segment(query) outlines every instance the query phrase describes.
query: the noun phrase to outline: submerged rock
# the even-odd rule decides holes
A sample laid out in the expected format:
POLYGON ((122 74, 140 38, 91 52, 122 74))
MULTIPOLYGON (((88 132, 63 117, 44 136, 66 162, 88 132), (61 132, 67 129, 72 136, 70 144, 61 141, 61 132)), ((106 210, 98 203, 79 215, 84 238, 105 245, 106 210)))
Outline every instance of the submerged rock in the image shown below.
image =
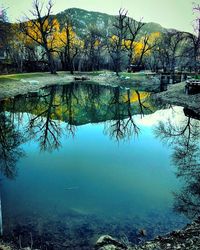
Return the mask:
POLYGON ((123 243, 122 243, 119 241, 108 235, 104 235, 100 237, 97 241, 95 247, 95 249, 100 250, 119 250, 128 249, 128 247, 123 243))

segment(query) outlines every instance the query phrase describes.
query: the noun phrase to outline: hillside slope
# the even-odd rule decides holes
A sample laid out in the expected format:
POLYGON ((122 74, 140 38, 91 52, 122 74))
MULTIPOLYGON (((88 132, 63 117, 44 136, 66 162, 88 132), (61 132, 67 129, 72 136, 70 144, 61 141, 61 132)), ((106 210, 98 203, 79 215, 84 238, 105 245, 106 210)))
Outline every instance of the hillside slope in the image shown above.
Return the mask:
MULTIPOLYGON (((90 27, 96 27, 101 30, 106 34, 109 34, 112 30, 114 21, 115 21, 116 16, 110 15, 103 13, 91 11, 89 11, 77 8, 70 8, 55 15, 55 16, 61 24, 62 25, 64 21, 65 17, 70 15, 72 17, 72 21, 74 28, 75 31, 80 37, 85 35, 90 27)), ((164 28, 160 25, 156 23, 150 22, 145 25, 141 30, 141 35, 147 32, 147 33, 158 32, 163 32, 167 29, 164 28)))

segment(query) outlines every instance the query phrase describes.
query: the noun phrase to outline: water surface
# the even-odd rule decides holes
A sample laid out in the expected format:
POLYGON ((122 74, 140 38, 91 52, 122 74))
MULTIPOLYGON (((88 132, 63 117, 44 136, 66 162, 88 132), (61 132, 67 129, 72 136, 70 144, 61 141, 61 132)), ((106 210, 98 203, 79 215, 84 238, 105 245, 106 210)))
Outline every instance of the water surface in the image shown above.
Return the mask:
MULTIPOLYGON (((4 232, 7 237, 12 234, 16 242, 21 237, 24 243, 30 244, 30 234, 34 241, 34 245, 43 249, 91 249, 99 235, 108 234, 120 238, 131 243, 138 243, 143 239, 139 233, 142 228, 146 230, 148 240, 158 234, 163 234, 175 229, 181 228, 188 220, 186 216, 180 213, 180 204, 174 196, 182 191, 185 183, 181 178, 177 178, 177 167, 180 171, 180 160, 174 161, 173 154, 178 152, 171 145, 182 145, 183 150, 186 144, 181 144, 181 135, 174 134, 190 122, 192 127, 199 131, 199 121, 186 117, 182 107, 160 107, 151 101, 149 93, 137 91, 133 89, 72 83, 64 86, 54 86, 40 90, 38 93, 30 93, 24 96, 18 96, 1 102, 1 167, 2 173, 1 188, 4 232)), ((196 142, 193 137, 192 143, 199 145, 199 138, 196 134, 196 142)), ((182 135, 187 134, 187 128, 182 135)))

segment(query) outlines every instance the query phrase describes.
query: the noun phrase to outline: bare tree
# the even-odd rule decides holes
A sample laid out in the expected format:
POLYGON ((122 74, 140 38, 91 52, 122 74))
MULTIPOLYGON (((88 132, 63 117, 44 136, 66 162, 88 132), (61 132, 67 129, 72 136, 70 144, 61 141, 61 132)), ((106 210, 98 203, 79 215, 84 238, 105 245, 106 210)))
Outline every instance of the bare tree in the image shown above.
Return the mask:
POLYGON ((127 46, 125 42, 126 49, 127 49, 129 53, 128 52, 129 56, 129 66, 132 63, 134 51, 134 43, 141 29, 141 28, 146 24, 142 22, 142 18, 138 23, 137 21, 132 19, 128 17, 127 22, 128 29, 129 33, 129 38, 127 40, 128 44, 127 46))
POLYGON ((195 71, 196 73, 199 69, 200 64, 199 66, 200 48, 200 5, 198 4, 196 4, 193 9, 194 13, 198 14, 197 15, 194 26, 194 30, 196 34, 186 33, 188 38, 191 43, 190 50, 190 55, 192 51, 192 65, 190 64, 195 71))
POLYGON ((120 70, 121 72, 121 67, 123 55, 122 53, 125 49, 125 47, 123 43, 125 40, 127 36, 128 27, 127 22, 127 11, 123 10, 125 9, 120 9, 119 11, 119 15, 117 16, 115 21, 113 25, 114 27, 114 31, 113 36, 109 38, 108 47, 107 45, 109 53, 113 61, 114 65, 114 69, 117 75, 119 75, 120 70))
POLYGON ((173 72, 175 71, 175 67, 177 63, 177 59, 181 57, 182 57, 181 50, 180 51, 181 46, 180 46, 182 41, 183 42, 185 38, 185 37, 184 33, 173 30, 174 31, 169 31, 163 34, 157 47, 157 51, 158 51, 161 63, 164 70, 165 71, 169 71, 173 72))
POLYGON ((64 29, 65 35, 64 37, 60 37, 60 39, 63 45, 62 48, 59 53, 60 53, 61 63, 62 61, 63 67, 63 68, 69 70, 71 74, 74 74, 74 61, 80 49, 80 43, 76 42, 79 40, 76 37, 76 36, 72 29, 73 27, 72 19, 70 15, 70 13, 68 17, 67 15, 64 19, 64 29))
POLYGON ((7 26, 6 23, 7 19, 6 14, 6 10, 4 9, 0 9, 0 45, 3 45, 5 42, 5 40, 8 34, 7 26))
POLYGON ((7 12, 6 14, 6 9, 1 9, 0 7, 0 52, 1 56, 5 56, 5 54, 8 50, 8 43, 11 38, 11 34, 10 30, 11 28, 9 22, 8 24, 7 12))
POLYGON ((53 56, 53 52, 55 52, 55 49, 53 45, 53 39, 54 39, 52 35, 55 30, 55 20, 51 18, 53 4, 52 4, 51 0, 49 0, 49 1, 46 8, 47 10, 43 18, 42 14, 43 8, 43 4, 40 3, 39 0, 34 0, 33 5, 33 9, 31 12, 35 19, 31 19, 27 17, 27 21, 22 23, 21 24, 21 30, 30 38, 38 44, 44 49, 46 56, 47 56, 49 69, 52 74, 56 74, 56 68, 53 56))
POLYGON ((102 42, 102 34, 100 30, 95 26, 91 26, 93 27, 89 27, 89 29, 87 39, 89 50, 88 49, 89 55, 89 70, 93 70, 92 71, 96 69, 98 70, 100 66, 99 67, 100 63, 101 51, 103 45, 102 42))

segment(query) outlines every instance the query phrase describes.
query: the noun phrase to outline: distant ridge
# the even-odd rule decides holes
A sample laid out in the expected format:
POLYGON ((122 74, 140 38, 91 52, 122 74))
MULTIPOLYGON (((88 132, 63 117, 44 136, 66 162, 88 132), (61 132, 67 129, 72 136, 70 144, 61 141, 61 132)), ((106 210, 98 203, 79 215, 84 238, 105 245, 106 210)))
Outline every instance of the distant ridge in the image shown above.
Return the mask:
MULTIPOLYGON (((104 13, 93 11, 88 11, 83 9, 75 8, 70 8, 58 13, 57 14, 53 16, 56 17, 61 24, 64 19, 64 17, 70 14, 72 18, 74 29, 78 36, 82 36, 86 34, 90 26, 95 26, 106 33, 110 33, 113 27, 113 23, 117 14, 115 15, 111 15, 104 13)), ((168 30, 164 28, 159 24, 152 22, 148 22, 141 30, 141 35, 145 33, 159 32, 163 32, 168 30)))

